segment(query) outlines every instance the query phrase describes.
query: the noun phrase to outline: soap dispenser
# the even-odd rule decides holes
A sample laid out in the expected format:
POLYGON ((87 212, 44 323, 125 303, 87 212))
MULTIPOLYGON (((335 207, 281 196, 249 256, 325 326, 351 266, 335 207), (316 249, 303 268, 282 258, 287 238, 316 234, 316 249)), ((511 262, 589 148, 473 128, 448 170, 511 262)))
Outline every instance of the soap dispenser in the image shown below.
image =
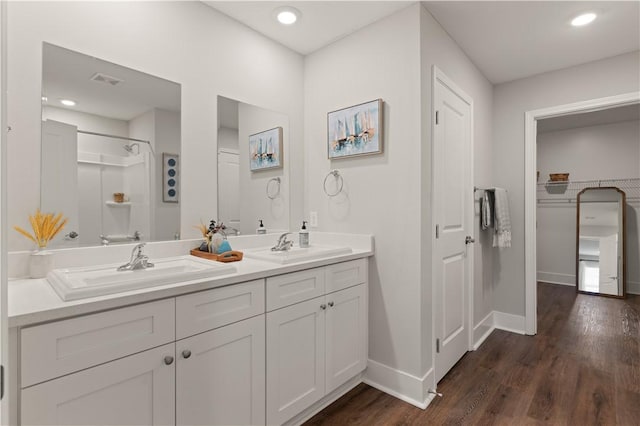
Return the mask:
POLYGON ((302 226, 299 232, 299 247, 302 248, 308 248, 309 246, 309 232, 306 227, 307 222, 303 220, 302 225, 302 226))
POLYGON ((263 223, 263 220, 259 220, 259 225, 257 229, 256 228, 256 233, 262 235, 262 234, 266 234, 267 232, 266 228, 263 223))

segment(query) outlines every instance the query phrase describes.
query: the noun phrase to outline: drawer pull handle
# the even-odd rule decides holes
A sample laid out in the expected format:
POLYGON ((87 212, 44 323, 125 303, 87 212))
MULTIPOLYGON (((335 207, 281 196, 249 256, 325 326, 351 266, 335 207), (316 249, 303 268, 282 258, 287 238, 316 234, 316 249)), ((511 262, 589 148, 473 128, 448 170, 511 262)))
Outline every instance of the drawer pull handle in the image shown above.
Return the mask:
POLYGON ((164 359, 164 363, 167 365, 171 365, 173 363, 174 359, 174 357, 172 356, 165 356, 164 359))
POLYGON ((320 307, 323 311, 324 310, 326 309, 326 304, 321 304, 320 307))
POLYGON ((330 307, 333 307, 334 306, 334 302, 332 301, 328 303, 329 308, 330 307))
POLYGON ((189 350, 186 350, 182 351, 182 354, 183 358, 188 359, 191 355, 191 351, 189 350))

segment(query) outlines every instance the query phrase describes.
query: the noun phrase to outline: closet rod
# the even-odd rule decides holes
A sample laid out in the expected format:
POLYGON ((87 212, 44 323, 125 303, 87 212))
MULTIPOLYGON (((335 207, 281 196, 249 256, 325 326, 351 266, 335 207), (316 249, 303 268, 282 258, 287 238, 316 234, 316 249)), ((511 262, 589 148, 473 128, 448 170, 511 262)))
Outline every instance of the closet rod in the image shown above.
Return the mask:
POLYGON ((155 153, 152 145, 150 141, 139 139, 120 136, 101 133, 82 130, 78 129, 77 132, 80 133, 90 135, 106 137, 117 139, 125 140, 144 143, 148 145, 152 154, 155 155, 155 153))

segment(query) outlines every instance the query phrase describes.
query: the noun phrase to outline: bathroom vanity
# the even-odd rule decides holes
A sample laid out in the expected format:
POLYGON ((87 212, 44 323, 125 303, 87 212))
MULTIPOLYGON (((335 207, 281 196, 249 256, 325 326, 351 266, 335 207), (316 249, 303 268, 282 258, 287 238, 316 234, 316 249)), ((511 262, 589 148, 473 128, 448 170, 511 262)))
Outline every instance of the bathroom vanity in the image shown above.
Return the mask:
POLYGON ((10 319, 12 423, 26 425, 116 424, 139 425, 173 424, 242 425, 300 423, 359 383, 367 362, 367 314, 368 258, 373 252, 372 242, 369 247, 354 249, 349 253, 284 265, 280 263, 248 258, 236 264, 236 272, 228 275, 63 303, 45 280, 13 280, 10 286, 10 319))

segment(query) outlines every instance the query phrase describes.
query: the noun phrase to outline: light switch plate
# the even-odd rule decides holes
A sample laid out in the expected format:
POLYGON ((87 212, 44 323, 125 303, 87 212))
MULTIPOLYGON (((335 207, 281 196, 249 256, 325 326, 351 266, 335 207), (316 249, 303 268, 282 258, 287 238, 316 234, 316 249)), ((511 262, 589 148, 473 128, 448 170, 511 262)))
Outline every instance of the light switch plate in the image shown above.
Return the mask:
POLYGON ((318 227, 318 214, 316 211, 312 211, 311 213, 310 211, 310 220, 309 220, 311 228, 312 227, 318 227))

